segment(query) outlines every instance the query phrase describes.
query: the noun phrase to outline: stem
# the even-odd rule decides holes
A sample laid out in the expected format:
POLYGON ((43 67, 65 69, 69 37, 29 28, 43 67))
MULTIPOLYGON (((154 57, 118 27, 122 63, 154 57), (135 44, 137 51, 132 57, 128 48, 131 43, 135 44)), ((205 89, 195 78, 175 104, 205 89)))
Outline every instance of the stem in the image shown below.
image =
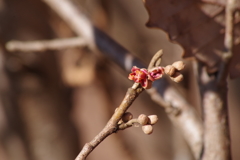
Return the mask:
POLYGON ((123 115, 131 105, 138 96, 144 89, 140 86, 135 89, 131 88, 129 88, 122 102, 104 128, 91 142, 85 144, 83 148, 75 160, 85 160, 88 155, 106 138, 113 133, 115 133, 118 129, 118 123, 120 119, 121 119, 123 115))

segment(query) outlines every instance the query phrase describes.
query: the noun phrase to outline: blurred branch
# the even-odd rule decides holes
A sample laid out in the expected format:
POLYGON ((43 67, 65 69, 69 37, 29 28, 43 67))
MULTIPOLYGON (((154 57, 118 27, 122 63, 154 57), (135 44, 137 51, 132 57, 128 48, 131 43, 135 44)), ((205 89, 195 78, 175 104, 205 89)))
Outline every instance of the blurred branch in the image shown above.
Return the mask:
MULTIPOLYGON (((97 28, 92 25, 91 23, 78 8, 77 8, 68 0, 41 0, 52 8, 79 36, 85 38, 92 48, 97 47, 104 54, 109 57, 122 68, 129 72, 133 65, 134 65, 144 69, 144 65, 124 48, 116 42, 111 38, 97 28)), ((182 97, 176 89, 164 78, 162 78, 154 83, 153 86, 155 88, 156 92, 151 93, 152 99, 157 103, 161 105, 161 98, 166 102, 170 104, 173 108, 177 108, 181 114, 170 114, 173 112, 168 112, 168 117, 172 120, 173 124, 177 126, 182 132, 192 151, 196 159, 200 156, 202 148, 202 124, 200 119, 196 112, 192 106, 188 104, 184 97, 182 97)))
POLYGON ((6 49, 9 51, 13 51, 32 52, 38 51, 53 50, 60 50, 65 48, 78 47, 82 47, 87 45, 87 43, 85 39, 84 38, 76 37, 77 38, 60 39, 50 40, 32 41, 11 41, 6 44, 6 49))
POLYGON ((222 55, 222 62, 220 68, 220 72, 218 78, 218 83, 220 83, 225 80, 228 75, 228 72, 230 61, 233 55, 232 48, 233 50, 233 43, 234 35, 233 37, 234 23, 234 13, 236 9, 236 0, 227 0, 225 11, 225 33, 224 44, 225 50, 222 55))
POLYGON ((234 13, 236 5, 236 0, 228 0, 225 11, 226 19, 226 26, 224 43, 225 49, 222 55, 222 63, 220 64, 219 73, 215 78, 214 76, 210 77, 202 66, 201 75, 203 102, 204 124, 204 151, 202 159, 205 160, 213 160, 217 159, 226 160, 231 160, 230 138, 228 118, 228 106, 227 97, 228 93, 227 84, 227 80, 229 65, 229 63, 232 57, 233 40, 234 20, 234 13))

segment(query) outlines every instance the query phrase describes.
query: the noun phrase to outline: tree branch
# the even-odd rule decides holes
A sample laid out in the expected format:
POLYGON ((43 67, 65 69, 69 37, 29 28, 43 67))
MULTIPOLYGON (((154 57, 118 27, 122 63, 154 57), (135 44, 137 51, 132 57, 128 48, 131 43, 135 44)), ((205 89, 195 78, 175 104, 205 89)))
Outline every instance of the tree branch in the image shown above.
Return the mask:
POLYGON ((11 41, 6 44, 6 48, 7 50, 13 52, 13 51, 32 52, 38 51, 53 50, 59 50, 67 48, 76 47, 80 47, 87 46, 87 43, 85 39, 84 38, 76 37, 75 38, 59 39, 50 40, 32 41, 11 41))
MULTIPOLYGON (((113 133, 114 133, 118 130, 122 130, 126 128, 130 127, 134 120, 130 121, 129 123, 125 123, 125 125, 118 125, 118 123, 121 119, 124 114, 138 96, 144 89, 139 83, 134 83, 132 87, 128 89, 128 90, 122 102, 119 106, 115 111, 111 118, 108 122, 107 124, 101 132, 90 142, 85 144, 83 148, 75 160, 85 160, 87 156, 91 153, 93 149, 97 147, 103 140, 113 133)), ((150 64, 157 64, 155 63, 161 61, 161 56, 159 56, 159 52, 157 52, 150 62, 150 64)), ((151 69, 160 65, 160 63, 159 62, 157 66, 155 65, 149 66, 149 69, 151 69)))
POLYGON ((118 129, 118 123, 120 119, 121 119, 123 115, 131 105, 133 102, 144 89, 139 85, 137 88, 129 88, 122 102, 109 121, 102 131, 90 142, 85 144, 83 148, 75 160, 85 160, 88 155, 106 138, 113 133, 115 133, 118 129))
MULTIPOLYGON (((129 72, 133 65, 134 65, 144 69, 144 65, 137 59, 132 56, 127 50, 117 43, 111 38, 97 28, 93 26, 87 18, 82 14, 80 10, 75 7, 70 1, 66 0, 43 0, 46 4, 50 6, 72 29, 80 36, 84 37, 91 45, 92 48, 96 47, 103 52, 102 53, 109 57, 122 68, 129 72)), ((181 114, 176 115, 171 113, 170 111, 168 115, 172 121, 182 132, 184 136, 191 148, 193 152, 196 159, 198 158, 201 152, 202 148, 202 124, 199 117, 193 107, 188 104, 187 102, 179 93, 165 78, 163 78, 152 84, 156 91, 150 94, 153 100, 157 103, 161 105, 163 103, 159 103, 161 100, 160 96, 164 101, 180 111, 181 114)))
POLYGON ((228 75, 228 72, 230 61, 233 55, 232 48, 233 50, 233 42, 234 38, 233 34, 234 26, 234 13, 236 9, 236 0, 227 0, 227 2, 225 10, 225 34, 224 43, 225 51, 223 51, 222 58, 222 62, 220 68, 220 72, 218 76, 218 83, 220 83, 225 80, 228 75))
POLYGON ((234 20, 235 0, 228 0, 225 12, 226 12, 226 27, 224 43, 225 47, 225 51, 223 51, 222 58, 222 62, 219 68, 219 73, 216 77, 208 75, 205 68, 202 67, 201 72, 202 93, 203 99, 204 126, 204 151, 202 159, 205 160, 217 160, 215 159, 224 160, 231 160, 230 137, 228 119, 228 112, 227 93, 228 89, 227 88, 227 79, 228 73, 229 63, 232 57, 233 39, 234 20))

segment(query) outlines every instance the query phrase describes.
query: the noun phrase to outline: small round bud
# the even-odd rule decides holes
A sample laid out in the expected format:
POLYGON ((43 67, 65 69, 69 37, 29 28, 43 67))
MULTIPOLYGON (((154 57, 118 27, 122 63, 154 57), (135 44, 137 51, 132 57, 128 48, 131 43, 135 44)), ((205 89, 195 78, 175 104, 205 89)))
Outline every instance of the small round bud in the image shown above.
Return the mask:
POLYGON ((176 73, 176 68, 171 65, 169 65, 165 67, 164 70, 165 73, 170 76, 174 75, 175 71, 176 73))
POLYGON ((149 119, 146 115, 142 114, 140 116, 139 114, 138 121, 141 125, 146 125, 148 123, 149 119))
POLYGON ((183 75, 181 73, 177 72, 171 77, 170 77, 173 81, 177 82, 177 83, 183 80, 183 75))
POLYGON ((132 119, 133 117, 132 113, 128 112, 127 112, 125 113, 124 113, 122 117, 122 121, 125 123, 132 119))
POLYGON ((145 134, 150 135, 153 131, 153 126, 151 125, 145 125, 141 127, 143 128, 142 129, 145 134))
POLYGON ((184 69, 185 65, 182 61, 177 61, 173 63, 172 66, 174 67, 179 71, 183 69, 184 69))
POLYGON ((148 124, 149 124, 153 125, 157 123, 158 119, 157 115, 149 115, 148 117, 149 119, 148 124))

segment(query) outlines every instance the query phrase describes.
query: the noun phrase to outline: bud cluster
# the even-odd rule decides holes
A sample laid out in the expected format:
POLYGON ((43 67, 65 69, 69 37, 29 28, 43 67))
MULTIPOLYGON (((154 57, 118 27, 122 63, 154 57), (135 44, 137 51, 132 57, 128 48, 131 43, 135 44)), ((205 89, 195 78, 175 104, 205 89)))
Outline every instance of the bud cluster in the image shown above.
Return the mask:
POLYGON ((128 112, 127 112, 123 114, 122 118, 119 122, 118 124, 121 125, 123 124, 127 126, 132 126, 139 127, 140 124, 142 127, 143 132, 148 135, 150 135, 153 131, 153 125, 157 123, 158 119, 157 115, 151 115, 147 116, 144 114, 139 115, 137 119, 133 119, 133 117, 132 113, 128 112))
POLYGON ((139 114, 138 120, 139 124, 143 125, 142 126, 142 129, 145 134, 150 135, 153 131, 153 125, 157 123, 158 119, 159 118, 155 115, 151 115, 147 116, 143 114, 141 114, 140 116, 139 114))
POLYGON ((165 74, 169 75, 172 80, 178 83, 179 82, 183 80, 183 76, 179 71, 184 69, 185 65, 182 61, 177 61, 175 62, 171 65, 169 65, 165 67, 164 66, 164 70, 165 74))

